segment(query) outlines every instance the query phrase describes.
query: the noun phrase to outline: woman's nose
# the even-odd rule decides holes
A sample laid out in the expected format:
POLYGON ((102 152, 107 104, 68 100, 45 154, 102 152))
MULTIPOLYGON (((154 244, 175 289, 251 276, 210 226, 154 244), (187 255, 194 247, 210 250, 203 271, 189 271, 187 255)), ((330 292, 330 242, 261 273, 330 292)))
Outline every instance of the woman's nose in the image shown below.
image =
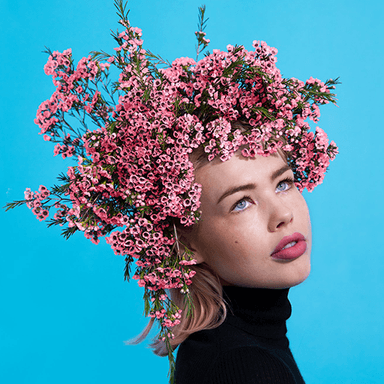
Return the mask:
POLYGON ((293 220, 293 210, 283 202, 279 198, 270 204, 269 211, 269 216, 268 229, 270 232, 274 232, 284 228, 287 225, 293 220))

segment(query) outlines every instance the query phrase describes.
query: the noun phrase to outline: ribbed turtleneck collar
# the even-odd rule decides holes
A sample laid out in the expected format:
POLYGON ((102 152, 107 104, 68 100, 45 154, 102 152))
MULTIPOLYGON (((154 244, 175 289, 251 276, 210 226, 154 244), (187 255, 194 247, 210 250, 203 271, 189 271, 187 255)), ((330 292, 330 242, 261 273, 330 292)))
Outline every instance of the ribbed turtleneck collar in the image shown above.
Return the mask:
POLYGON ((223 296, 227 303, 227 321, 233 325, 241 329, 258 337, 263 342, 285 348, 289 345, 286 335, 287 330, 286 325, 286 320, 291 316, 291 306, 288 297, 289 288, 283 289, 248 288, 233 286, 225 286, 223 289, 223 296))

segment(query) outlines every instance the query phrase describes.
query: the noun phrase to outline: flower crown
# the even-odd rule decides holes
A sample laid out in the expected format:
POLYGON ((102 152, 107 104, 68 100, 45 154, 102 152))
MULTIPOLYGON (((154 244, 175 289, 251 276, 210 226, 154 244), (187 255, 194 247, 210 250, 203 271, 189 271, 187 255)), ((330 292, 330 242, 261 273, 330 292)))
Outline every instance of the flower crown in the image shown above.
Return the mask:
POLYGON ((52 75, 56 89, 51 98, 40 105, 35 121, 41 129, 44 140, 56 143, 53 154, 77 158, 77 165, 68 168, 67 173, 59 176, 60 184, 48 189, 42 185, 36 193, 27 188, 24 200, 8 204, 7 209, 26 203, 39 220, 45 220, 55 207, 55 214, 48 224, 66 226, 62 233, 67 239, 79 230, 96 245, 103 236, 116 254, 125 256, 125 279, 129 279, 131 265, 136 262, 136 270, 132 277, 144 288, 145 314, 159 322, 160 330, 159 337, 166 343, 173 373, 174 363, 171 344, 172 327, 180 322, 181 311, 168 296, 166 289, 178 289, 185 294, 186 310, 193 308, 188 288, 193 281, 194 272, 190 266, 196 263, 191 251, 177 252, 179 245, 173 219, 178 219, 183 226, 193 225, 199 218, 201 186, 194 181, 194 167, 188 156, 198 148, 203 148, 209 161, 217 157, 226 162, 241 147, 243 156, 252 157, 257 154, 267 156, 281 149, 286 153, 288 162, 294 171, 296 185, 301 192, 305 187, 309 192, 322 182, 330 161, 338 152, 334 142, 328 143, 327 135, 318 126, 315 133, 309 131, 308 118, 317 123, 320 114, 318 105, 336 102, 332 91, 337 80, 322 81, 311 78, 305 82, 292 78, 283 78, 276 66, 276 50, 264 42, 254 41, 252 52, 241 46, 227 46, 227 51, 214 50, 198 61, 198 54, 207 47, 209 40, 205 38, 205 6, 199 9, 199 29, 197 33, 197 59, 182 57, 170 63, 144 49, 141 30, 130 26, 124 0, 119 0, 115 2, 124 31, 112 35, 118 44, 114 55, 98 52, 80 60, 75 68, 70 49, 61 52, 51 52, 45 68, 46 75, 52 75), (111 65, 119 70, 119 79, 112 84, 109 79, 111 65), (247 122, 245 131, 233 128, 238 120, 247 122), (88 129, 89 124, 97 125, 95 130, 88 129), (73 124, 73 118, 77 118, 79 126, 73 124))

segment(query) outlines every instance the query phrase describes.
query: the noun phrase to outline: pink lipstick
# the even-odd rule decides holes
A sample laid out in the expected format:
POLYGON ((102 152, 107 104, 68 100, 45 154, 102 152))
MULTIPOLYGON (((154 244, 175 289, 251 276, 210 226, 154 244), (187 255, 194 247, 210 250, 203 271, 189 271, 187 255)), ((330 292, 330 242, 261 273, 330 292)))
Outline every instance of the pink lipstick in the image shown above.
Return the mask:
POLYGON ((304 236, 300 233, 297 232, 291 235, 283 237, 275 249, 271 254, 271 257, 275 259, 281 259, 288 260, 297 258, 303 254, 304 254, 307 248, 307 244, 304 236))

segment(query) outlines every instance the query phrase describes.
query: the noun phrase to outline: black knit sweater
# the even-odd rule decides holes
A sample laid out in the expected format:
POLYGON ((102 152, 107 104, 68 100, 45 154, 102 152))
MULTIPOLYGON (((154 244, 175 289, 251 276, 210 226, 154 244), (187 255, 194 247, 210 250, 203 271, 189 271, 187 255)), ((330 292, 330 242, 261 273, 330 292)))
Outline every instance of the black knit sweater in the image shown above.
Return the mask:
POLYGON ((176 363, 176 384, 303 384, 304 382, 289 348, 289 342, 286 336, 286 320, 291 316, 291 306, 287 296, 289 289, 282 289, 276 290, 268 289, 232 287, 224 287, 224 298, 228 304, 228 313, 224 323, 215 329, 197 332, 189 336, 179 347, 176 363))

